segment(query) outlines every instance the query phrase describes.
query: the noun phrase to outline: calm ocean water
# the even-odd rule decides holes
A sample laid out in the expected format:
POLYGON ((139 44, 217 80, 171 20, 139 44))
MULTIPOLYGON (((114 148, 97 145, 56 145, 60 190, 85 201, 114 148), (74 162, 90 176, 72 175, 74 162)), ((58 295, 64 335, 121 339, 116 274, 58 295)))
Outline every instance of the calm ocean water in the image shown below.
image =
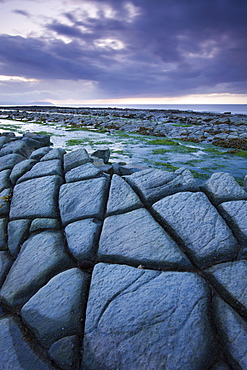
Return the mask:
POLYGON ((160 110, 164 109, 166 110, 173 109, 189 111, 202 112, 206 112, 219 113, 230 112, 233 114, 247 114, 247 104, 234 104, 230 105, 226 104, 210 104, 212 105, 204 104, 176 104, 162 105, 158 104, 148 105, 133 105, 128 104, 124 105, 88 105, 88 107, 113 108, 124 108, 147 109, 155 109, 160 110))

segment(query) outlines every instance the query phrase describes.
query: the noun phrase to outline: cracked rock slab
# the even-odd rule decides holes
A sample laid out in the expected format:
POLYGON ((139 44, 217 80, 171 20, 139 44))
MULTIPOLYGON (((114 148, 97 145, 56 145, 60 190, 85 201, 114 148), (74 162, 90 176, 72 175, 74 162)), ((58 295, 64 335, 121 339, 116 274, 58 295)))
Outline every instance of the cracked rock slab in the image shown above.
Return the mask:
POLYGON ((9 221, 5 218, 0 218, 0 250, 7 250, 7 221, 9 221))
POLYGON ((178 246, 157 222, 153 218, 146 209, 139 209, 123 214, 110 216, 105 220, 99 243, 98 257, 100 261, 119 263, 130 263, 136 266, 142 264, 147 267, 152 267, 189 268, 191 267, 190 263, 178 246))
POLYGON ((236 237, 243 247, 244 246, 247 250, 247 200, 239 200, 237 201, 231 201, 222 203, 219 207, 220 210, 223 216, 228 222, 231 226, 231 227, 234 231, 236 237))
POLYGON ((174 172, 169 172, 157 169, 149 169, 138 172, 136 172, 129 176, 125 176, 125 178, 141 198, 145 204, 150 205, 160 199, 166 196, 182 191, 194 191, 198 189, 196 181, 190 171, 186 169, 180 169, 174 172))
POLYGON ((1 191, 5 189, 10 187, 10 180, 9 182, 10 174, 11 170, 9 169, 1 171, 0 172, 0 191, 1 191))
POLYGON ((14 184, 15 184, 18 179, 33 167, 36 162, 36 160, 32 159, 26 159, 16 164, 13 168, 10 175, 10 179, 13 185, 14 184))
POLYGON ((64 155, 64 168, 65 172, 67 172, 73 168, 84 164, 91 161, 87 152, 85 149, 79 149, 74 151, 73 151, 64 155))
POLYGON ((8 271, 11 266, 13 261, 8 252, 4 251, 0 251, 0 286, 1 286, 6 276, 8 271))
POLYGON ((218 204, 226 201, 235 200, 242 200, 247 199, 247 192, 239 185, 231 174, 222 172, 217 172, 212 175, 200 188, 206 193, 214 204, 218 204))
POLYGON ((77 335, 82 336, 82 317, 87 296, 87 289, 89 281, 89 275, 80 271, 78 268, 73 268, 55 276, 44 286, 22 307, 21 312, 22 317, 26 324, 30 327, 42 346, 48 348, 56 341, 66 336, 77 335))
POLYGON ((56 274, 72 266, 72 262, 65 251, 63 241, 62 234, 59 232, 50 232, 46 231, 41 233, 33 235, 24 243, 18 256, 12 266, 0 291, 0 298, 3 303, 14 308, 19 308, 29 300, 32 296, 34 294, 56 274))
POLYGON ((106 216, 108 216, 133 210, 139 208, 143 207, 139 197, 133 190, 128 183, 119 176, 114 174, 112 177, 110 189, 109 196, 107 204, 107 209, 106 216))
POLYGON ((0 171, 7 169, 11 169, 18 163, 26 159, 26 158, 19 154, 9 154, 7 155, 3 155, 5 156, 0 157, 0 171))
POLYGON ((12 256, 15 257, 18 255, 20 248, 23 243, 27 238, 29 233, 29 228, 31 221, 32 220, 26 219, 19 219, 21 220, 16 220, 8 222, 8 248, 12 256))
POLYGON ((214 318, 216 325, 217 329, 220 333, 220 337, 223 347, 223 349, 228 357, 229 361, 234 368, 238 368, 237 366, 242 369, 247 369, 247 322, 230 306, 226 303, 220 298, 216 296, 213 301, 214 314, 214 318))
POLYGON ((163 224, 168 226, 180 239, 187 251, 199 267, 205 268, 215 263, 223 261, 232 260, 235 256, 237 252, 237 243, 231 231, 223 219, 207 198, 202 192, 193 193, 189 192, 182 192, 167 197, 159 201, 153 205, 153 209, 163 224))
POLYGON ((87 163, 74 168, 73 168, 65 174, 65 179, 67 183, 72 182, 84 180, 97 177, 98 176, 103 172, 91 163, 87 163))
POLYGON ((78 368, 81 356, 80 339, 78 336, 74 335, 72 336, 64 337, 53 344, 50 349, 49 352, 50 357, 52 358, 61 369, 66 370, 76 369, 78 368))
POLYGON ((60 148, 55 148, 51 150, 40 159, 40 161, 45 161, 49 160, 58 159, 62 160, 64 155, 67 152, 64 149, 60 148))
POLYGON ((107 179, 102 177, 103 178, 99 178, 70 183, 62 185, 60 189, 59 200, 59 205, 61 217, 63 224, 66 225, 71 222, 86 218, 93 218, 102 219, 104 214, 105 205, 108 193, 108 188, 109 184, 107 179))
POLYGON ((93 261, 97 250, 99 235, 101 228, 101 222, 95 219, 83 219, 85 220, 80 220, 72 223, 66 226, 65 231, 67 240, 68 248, 71 254, 76 258, 79 263, 85 260, 89 260, 93 261))
POLYGON ((54 369, 49 363, 44 360, 39 356, 35 352, 27 338, 24 337, 24 333, 19 320, 17 318, 9 316, 0 318, 0 330, 1 334, 0 345, 0 366, 1 370, 7 370, 11 369, 26 370, 26 369, 31 370, 50 370, 54 369))
POLYGON ((18 179, 17 183, 27 180, 44 176, 49 176, 56 175, 61 176, 63 175, 62 170, 62 165, 60 160, 59 159, 55 159, 53 160, 45 161, 36 163, 31 169, 24 174, 18 179))
POLYGON ((214 339, 208 314, 209 292, 206 282, 196 274, 185 272, 161 272, 136 269, 131 266, 100 264, 94 268, 90 290, 86 316, 82 368, 93 369, 165 369, 169 370, 180 369, 208 369, 214 357, 214 339))
POLYGON ((247 260, 242 260, 238 261, 219 264, 205 271, 212 284, 216 289, 228 303, 232 305, 237 309, 247 318, 247 260))
POLYGON ((17 140, 4 145, 1 149, 0 152, 0 156, 3 156, 11 154, 18 154, 22 156, 27 158, 29 156, 30 152, 28 147, 25 142, 21 141, 22 140, 17 140))
POLYGON ((60 176, 46 176, 38 178, 31 179, 16 185, 14 189, 13 194, 11 205, 10 214, 10 219, 37 218, 58 218, 57 202, 59 187, 62 181, 60 176))

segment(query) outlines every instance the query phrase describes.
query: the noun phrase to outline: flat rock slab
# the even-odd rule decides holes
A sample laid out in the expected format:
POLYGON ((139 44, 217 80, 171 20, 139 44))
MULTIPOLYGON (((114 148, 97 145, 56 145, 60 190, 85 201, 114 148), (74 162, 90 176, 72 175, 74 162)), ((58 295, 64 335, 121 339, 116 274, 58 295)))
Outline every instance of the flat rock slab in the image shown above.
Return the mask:
POLYGON ((91 161, 87 152, 85 149, 79 149, 74 151, 73 151, 64 155, 64 168, 65 172, 67 172, 73 168, 84 164, 91 161))
POLYGON ((225 201, 234 200, 242 200, 247 199, 247 192, 239 185, 231 174, 222 172, 218 172, 213 174, 201 187, 203 190, 209 197, 214 204, 218 204, 225 201))
POLYGON ((65 337, 56 342, 50 347, 49 354, 51 358, 55 361, 58 366, 65 370, 77 369, 79 367, 79 363, 81 358, 81 341, 79 337, 75 335, 71 336, 65 337))
POLYGON ((46 161, 36 163, 31 169, 24 174, 18 179, 17 183, 27 180, 44 176, 50 176, 54 175, 63 176, 61 160, 57 159, 46 161))
POLYGON ((82 165, 81 165, 72 169, 65 174, 65 179, 67 183, 72 182, 84 180, 97 177, 98 176, 103 172, 91 163, 87 163, 82 165))
POLYGON ((213 301, 214 316, 214 320, 218 331, 219 332, 224 351, 225 351, 228 356, 229 361, 233 367, 237 369, 236 364, 242 369, 247 369, 247 322, 230 306, 226 303, 220 298, 216 296, 213 301))
POLYGON ((47 229, 55 230, 59 230, 60 228, 60 224, 58 220, 57 219, 47 218, 36 218, 31 222, 30 229, 29 228, 30 233, 42 230, 49 230, 47 229))
POLYGON ((80 271, 78 268, 73 268, 59 274, 54 277, 33 296, 23 307, 21 311, 22 318, 35 335, 43 347, 49 348, 54 342, 63 337, 73 335, 82 336, 82 317, 86 301, 89 279, 89 275, 80 271))
POLYGON ((222 203, 219 207, 221 213, 231 226, 232 230, 234 230, 234 233, 236 237, 243 247, 244 246, 247 250, 247 221, 246 217, 247 213, 247 200, 239 200, 237 201, 231 201, 222 203))
POLYGON ((102 177, 103 178, 99 178, 70 183, 62 185, 60 189, 59 200, 59 205, 61 217, 63 224, 66 225, 71 222, 86 218, 95 218, 102 219, 104 214, 105 206, 108 194, 108 188, 109 184, 107 179, 102 177))
POLYGON ((21 326, 20 320, 10 316, 0 318, 0 330, 1 334, 0 345, 0 366, 1 370, 8 370, 12 369, 25 370, 51 370, 55 368, 36 354, 30 344, 29 339, 23 336, 23 329, 21 326))
POLYGON ((26 158, 19 154, 9 154, 7 155, 2 156, 4 157, 0 157, 0 171, 7 169, 11 169, 18 163, 26 159, 26 158))
POLYGON ((6 251, 0 251, 0 286, 1 286, 13 262, 13 261, 8 252, 6 251))
POLYGON ((44 147, 37 149, 32 152, 29 158, 32 159, 39 160, 37 161, 41 160, 41 158, 45 156, 48 152, 52 151, 52 148, 48 147, 44 147))
POLYGON ((206 195, 200 192, 195 193, 189 192, 182 192, 167 197, 159 201, 153 205, 153 209, 164 225, 168 226, 179 238, 195 263, 201 268, 205 268, 218 262, 231 260, 236 256, 237 250, 237 243, 231 231, 223 219, 218 212, 209 201, 206 195))
POLYGON ((5 189, 10 187, 10 176, 9 178, 11 170, 9 169, 5 170, 0 171, 0 191, 4 190, 5 189))
POLYGON ((26 219, 22 219, 18 220, 14 220, 9 222, 8 225, 8 248, 12 256, 15 257, 18 255, 20 248, 23 243, 27 238, 29 233, 29 228, 31 221, 32 220, 26 219))
POLYGON ((55 148, 51 150, 40 159, 40 161, 45 161, 49 160, 58 159, 63 160, 63 157, 66 152, 64 149, 60 148, 55 148))
POLYGON ((28 171, 32 168, 37 161, 33 159, 26 159, 16 164, 13 168, 10 175, 10 179, 13 185, 14 184, 15 184, 18 179, 28 171))
POLYGON ((136 172, 129 176, 125 176, 127 181, 140 196, 142 200, 145 204, 150 205, 160 199, 166 196, 173 194, 177 192, 186 191, 193 191, 198 189, 196 181, 190 171, 185 169, 172 172, 167 172, 162 170, 156 169, 148 169, 138 172, 136 172))
POLYGON ((117 214, 130 211, 138 208, 143 207, 143 205, 140 200, 138 196, 133 190, 129 184, 119 176, 114 174, 112 177, 110 189, 109 196, 107 204, 107 209, 106 216, 117 214))
POLYGON ((57 218, 58 216, 57 202, 59 188, 62 181, 60 176, 46 176, 38 178, 31 179, 16 185, 13 192, 12 203, 11 201, 10 217, 12 220, 15 219, 47 217, 48 218, 57 218))
POLYGON ((0 152, 0 156, 3 156, 14 153, 17 154, 21 155, 27 158, 29 156, 30 152, 25 142, 20 140, 19 140, 6 144, 1 148, 0 152))
POLYGON ((5 218, 0 218, 0 250, 7 250, 7 226, 8 220, 5 218))
POLYGON ((4 190, 0 192, 0 217, 8 217, 8 215, 10 207, 10 203, 12 195, 12 189, 10 188, 6 189, 4 189, 4 190))
POLYGON ((238 261, 219 264, 205 271, 208 277, 215 288, 229 304, 233 305, 239 312, 247 318, 247 260, 242 260, 238 261))
POLYGON ((85 260, 89 260, 94 261, 98 245, 99 236, 101 229, 102 222, 95 219, 83 219, 85 220, 80 220, 72 223, 66 226, 65 230, 67 241, 68 248, 71 254, 76 258, 79 263, 83 262, 85 260))
POLYGON ((18 256, 11 268, 4 283, 0 292, 0 298, 3 303, 13 308, 19 308, 24 304, 45 284, 56 274, 72 266, 72 262, 65 251, 63 241, 62 234, 59 232, 50 232, 46 231, 41 233, 33 235, 24 243, 18 256))
POLYGON ((108 262, 132 264, 136 266, 142 264, 147 267, 152 267, 157 268, 162 267, 179 268, 183 269, 192 267, 189 261, 178 246, 158 223, 157 223, 146 209, 139 209, 128 213, 107 217, 104 223, 99 244, 98 257, 100 261, 108 262))
POLYGON ((102 264, 97 264, 94 270, 91 283, 87 308, 84 341, 82 368, 93 369, 171 369, 208 369, 214 357, 214 338, 210 324, 208 313, 208 306, 210 298, 209 290, 205 281, 196 274, 185 272, 162 272, 142 270, 127 266, 102 264))

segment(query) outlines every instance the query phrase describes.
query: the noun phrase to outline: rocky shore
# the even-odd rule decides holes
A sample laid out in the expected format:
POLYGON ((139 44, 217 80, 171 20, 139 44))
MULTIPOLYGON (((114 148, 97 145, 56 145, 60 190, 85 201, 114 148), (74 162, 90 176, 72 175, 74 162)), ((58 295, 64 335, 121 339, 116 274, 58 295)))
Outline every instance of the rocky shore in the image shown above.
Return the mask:
POLYGON ((72 108, 50 107, 19 107, 13 108, 8 107, 0 109, 0 117, 11 119, 45 123, 56 122, 69 127, 76 127, 106 130, 119 130, 147 135, 164 136, 171 138, 177 138, 181 140, 207 144, 208 143, 223 147, 247 150, 247 115, 239 114, 232 114, 228 112, 221 114, 206 112, 183 111, 177 110, 163 110, 102 108, 72 108))
MULTIPOLYGON (((247 305, 247 177, 242 188, 229 173, 217 172, 200 185, 189 170, 183 168, 173 172, 150 168, 143 169, 119 164, 107 165, 110 153, 102 149, 89 156, 85 148, 69 152, 62 149, 50 147, 49 137, 29 133, 17 138, 12 132, 0 136, 0 176, 1 180, 0 199, 0 369, 93 369, 189 369, 246 369, 247 305)), ((242 123, 236 127, 245 126, 244 117, 237 117, 242 123)))

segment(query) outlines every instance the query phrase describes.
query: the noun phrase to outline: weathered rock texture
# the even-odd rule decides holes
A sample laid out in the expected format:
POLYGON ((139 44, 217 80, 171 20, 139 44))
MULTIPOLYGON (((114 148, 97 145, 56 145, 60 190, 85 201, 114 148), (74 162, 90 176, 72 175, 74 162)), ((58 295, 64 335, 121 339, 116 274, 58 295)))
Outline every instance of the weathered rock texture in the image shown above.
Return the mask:
POLYGON ((122 370, 173 369, 247 369, 247 202, 247 192, 225 173, 214 174, 201 188, 188 170, 179 170, 173 173, 152 169, 123 171, 128 176, 121 177, 118 169, 112 177, 104 173, 104 167, 96 168, 87 152, 83 149, 66 154, 64 150, 48 148, 48 139, 34 134, 18 138, 0 140, 0 169, 0 369, 85 369, 89 370, 118 369, 122 370))

